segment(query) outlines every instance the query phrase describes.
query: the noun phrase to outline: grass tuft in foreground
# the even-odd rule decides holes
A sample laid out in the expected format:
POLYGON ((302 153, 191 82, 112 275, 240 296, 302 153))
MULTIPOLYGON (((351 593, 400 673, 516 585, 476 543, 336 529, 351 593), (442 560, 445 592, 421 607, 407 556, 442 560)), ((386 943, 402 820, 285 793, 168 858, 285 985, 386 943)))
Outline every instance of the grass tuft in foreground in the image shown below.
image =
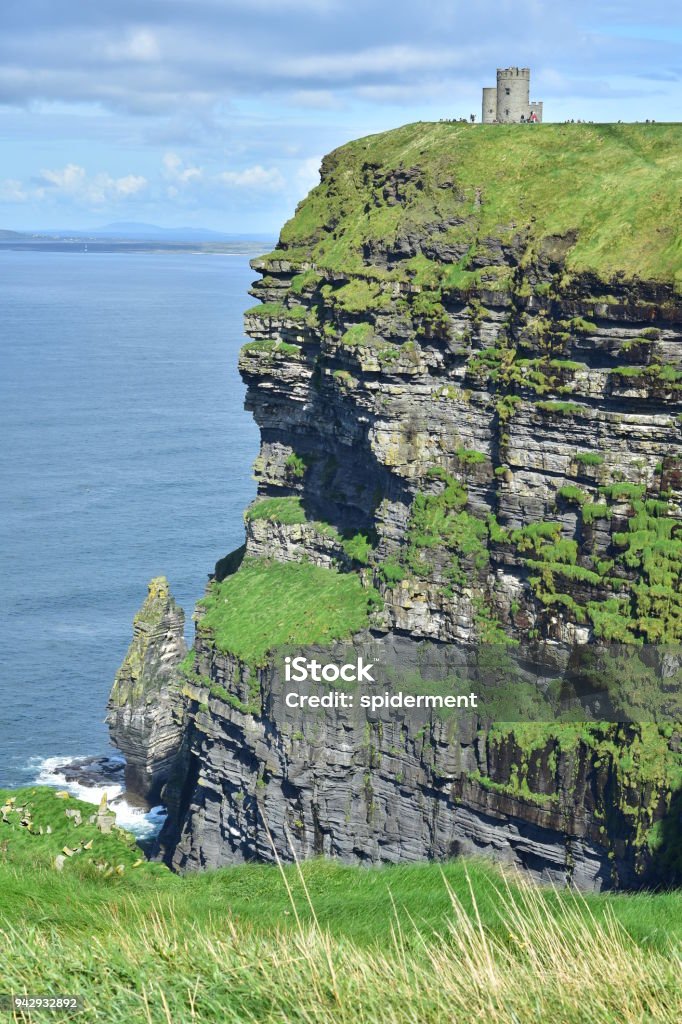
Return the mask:
MULTIPOLYGON (((73 1019, 93 1024, 355 1024, 440 1024, 444 1022, 599 1024, 677 1024, 681 1013, 682 893, 582 897, 572 892, 538 888, 476 860, 370 869, 346 867, 329 861, 311 861, 299 868, 249 865, 180 877, 153 863, 131 870, 131 838, 120 832, 101 837, 86 821, 90 806, 39 788, 0 794, 2 805, 30 806, 33 823, 44 831, 29 830, 14 811, 0 821, 0 941, 3 950, 2 991, 18 993, 66 993, 81 996, 86 1008, 73 1019), (52 860, 66 842, 73 850, 87 836, 102 848, 70 857, 59 872, 52 860), (107 858, 127 864, 122 874, 99 872, 94 863, 106 848, 107 858), (66 809, 82 811, 81 825, 65 815, 66 809)), ((18 1021, 45 1019, 17 1014, 18 1021)))
POLYGON ((5 959, 3 983, 8 990, 69 991, 85 997, 87 1022, 195 1022, 295 1024, 403 1024, 458 1021, 515 1022, 559 1021, 563 1024, 677 1024, 682 1010, 679 952, 635 943, 608 908, 598 922, 578 896, 566 896, 555 908, 541 891, 499 881, 493 888, 499 927, 490 929, 480 918, 474 886, 482 880, 473 880, 465 878, 463 898, 441 877, 438 881, 449 903, 447 919, 438 932, 423 931, 415 942, 414 925, 396 901, 394 918, 381 943, 367 945, 337 936, 314 922, 296 921, 293 905, 290 925, 275 925, 268 933, 253 927, 248 918, 229 915, 229 884, 225 886, 225 904, 206 920, 179 911, 170 900, 145 906, 132 904, 122 916, 113 906, 101 908, 99 932, 61 929, 48 921, 27 926, 18 919, 0 926, 5 959))

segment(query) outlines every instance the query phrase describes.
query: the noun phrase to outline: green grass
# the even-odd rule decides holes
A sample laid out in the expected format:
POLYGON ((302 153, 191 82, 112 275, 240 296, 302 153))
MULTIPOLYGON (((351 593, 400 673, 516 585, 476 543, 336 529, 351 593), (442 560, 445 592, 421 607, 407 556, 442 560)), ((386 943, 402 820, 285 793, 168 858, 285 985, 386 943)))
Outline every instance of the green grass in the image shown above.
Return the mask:
POLYGON ((600 488, 602 494, 613 501, 621 501, 642 498, 646 491, 646 486, 642 484, 638 484, 626 481, 620 481, 600 488))
MULTIPOLYGON (((35 868, 49 868, 55 878, 59 877, 53 869, 54 858, 64 853, 64 846, 73 852, 67 858, 65 870, 68 874, 72 869, 84 877, 99 877, 97 865, 105 863, 114 867, 122 865, 127 872, 142 856, 130 834, 116 827, 108 834, 104 834, 88 819, 97 812, 97 808, 58 791, 43 787, 32 787, 19 790, 0 790, 0 803, 4 812, 0 823, 0 864, 20 866, 27 860, 35 868), (77 824, 66 813, 79 810, 82 820, 77 824), (21 820, 30 820, 28 825, 21 825, 21 820), (92 845, 84 850, 86 844, 92 845)), ((137 867, 143 872, 166 873, 164 868, 144 862, 137 867)))
POLYGON ((579 622, 592 622, 597 638, 618 643, 678 643, 682 635, 682 534, 669 502, 646 494, 646 485, 620 481, 600 487, 604 501, 591 503, 584 491, 571 483, 557 490, 557 498, 580 505, 583 524, 590 525, 597 520, 611 520, 614 513, 613 504, 626 503, 629 507, 625 530, 613 532, 607 558, 591 557, 574 539, 561 537, 561 524, 555 523, 533 524, 511 532, 510 538, 521 554, 532 554, 524 563, 538 574, 529 580, 536 597, 546 604, 558 601, 556 576, 612 591, 598 600, 590 600, 580 607, 574 600, 564 605, 579 622), (580 564, 587 556, 589 565, 580 564))
POLYGON ((292 452, 285 461, 285 467, 289 475, 295 479, 302 479, 305 475, 308 464, 308 460, 304 457, 292 452))
POLYGON ((300 498, 293 496, 289 497, 264 499, 250 506, 245 515, 247 520, 262 520, 275 521, 287 525, 302 524, 306 522, 306 516, 300 498))
POLYGON ((574 503, 582 506, 588 499, 587 494, 580 488, 573 484, 568 484, 561 487, 557 490, 557 498, 562 499, 570 503, 574 503))
POLYGON ((652 363, 645 366, 638 366, 630 365, 617 367, 610 371, 612 375, 636 379, 636 385, 640 387, 652 387, 661 386, 665 390, 679 391, 682 387, 682 371, 677 367, 671 364, 652 363))
POLYGON ((581 465, 590 466, 598 466, 604 464, 604 456, 598 452, 591 452, 578 452, 575 456, 575 461, 581 465))
POLYGON ((682 533, 669 501, 647 494, 645 485, 626 481, 618 481, 599 488, 604 500, 593 504, 582 489, 571 483, 558 488, 557 497, 580 506, 583 525, 591 525, 597 520, 612 520, 615 504, 625 504, 629 507, 624 530, 612 532, 606 558, 595 557, 574 539, 561 537, 561 524, 557 522, 537 523, 512 531, 509 537, 520 554, 531 554, 524 563, 537 574, 528 579, 536 597, 545 604, 562 603, 577 622, 591 622, 597 638, 617 643, 678 643, 682 637, 682 533), (582 604, 557 593, 557 577, 585 583, 606 591, 605 595, 582 604), (588 558, 588 565, 580 563, 588 558))
POLYGON ((372 556, 376 542, 376 538, 374 534, 370 532, 359 531, 355 533, 348 532, 341 535, 341 544, 346 555, 353 561, 361 565, 368 565, 372 556))
POLYGON ((578 415, 584 411, 583 407, 576 403, 568 401, 542 401, 535 404, 536 408, 541 411, 552 415, 565 416, 570 417, 578 415))
POLYGON ((379 309, 386 307, 390 304, 390 295, 382 292, 381 288, 361 279, 354 279, 336 291, 330 291, 329 297, 334 306, 346 312, 356 313, 379 309))
POLYGON ((340 531, 330 524, 322 521, 307 519, 301 498, 294 496, 279 498, 269 498, 257 500, 245 513, 247 521, 262 520, 288 525, 296 525, 308 522, 312 527, 331 539, 336 541, 350 559, 359 565, 368 565, 377 539, 371 531, 340 531))
POLYGON ((460 447, 455 450, 455 454, 460 464, 471 467, 482 464, 488 461, 488 456, 484 453, 474 449, 468 449, 460 447))
POLYGON ((359 323, 351 326, 343 335, 341 339, 342 343, 348 347, 362 347, 371 343, 374 336, 373 326, 369 323, 359 323))
POLYGON ((261 353, 265 353, 271 356, 285 356, 297 358, 301 356, 301 349, 299 345, 291 344, 275 339, 259 339, 247 341, 242 347, 242 353, 246 354, 261 353))
MULTIPOLYGON (((311 256, 317 265, 352 271, 362 269, 361 245, 365 240, 389 240, 414 228, 457 217, 461 226, 450 228, 445 238, 470 246, 469 257, 474 255, 477 239, 528 232, 531 247, 550 237, 577 233, 566 257, 569 271, 594 271, 607 280, 616 272, 673 283, 682 274, 682 244, 675 227, 679 210, 677 184, 682 174, 682 128, 676 124, 541 125, 529 132, 525 126, 477 126, 419 123, 352 142, 325 158, 325 179, 314 189, 282 231, 281 241, 291 255, 311 256), (407 184, 400 202, 393 206, 375 204, 372 197, 392 170, 419 167, 422 188, 407 184), (368 162, 377 166, 374 183, 362 166, 368 162), (331 222, 338 225, 333 233, 321 229, 331 222)), ((588 322, 576 322, 575 330, 592 329, 588 322)), ((457 267, 460 276, 469 274, 465 265, 457 267)), ((433 284, 423 268, 418 273, 433 284)))
POLYGON ((591 503, 589 502, 582 505, 582 518, 584 524, 589 525, 598 519, 608 519, 610 515, 609 507, 604 503, 591 503))
POLYGON ((284 319, 302 321, 306 319, 308 312, 307 307, 296 304, 292 306, 288 306, 280 302, 267 302, 258 304, 246 310, 243 316, 256 316, 261 318, 284 319))
POLYGON ((307 563, 286 563, 245 560, 238 571, 219 583, 213 582, 200 604, 206 611, 199 625, 200 630, 212 632, 218 649, 231 652, 247 664, 264 664, 267 652, 287 644, 307 645, 347 638, 367 627, 371 610, 381 602, 374 588, 363 586, 359 576, 353 573, 342 574, 307 563))
MULTIPOLYGON (((451 583, 463 585, 468 577, 461 563, 466 559, 477 570, 483 570, 488 564, 487 546, 489 531, 487 522, 466 511, 468 496, 467 488, 437 465, 431 469, 426 476, 443 482, 443 489, 437 494, 417 493, 411 506, 406 532, 406 543, 399 553, 399 558, 404 568, 417 577, 427 577, 433 570, 433 559, 447 550, 450 560, 447 575, 451 583)), ((386 582, 391 582, 393 573, 390 565, 385 565, 381 574, 386 582)), ((461 449, 465 454, 480 455, 461 449)))
MULTIPOLYGON (((87 1008, 75 1019, 94 1024, 170 1024, 240 1024, 246 1020, 263 1024, 406 1024, 469 1020, 525 1024, 549 1019, 568 1024, 621 1024, 625 1022, 676 1024, 680 1008, 679 976, 682 941, 682 893, 580 897, 570 892, 535 888, 478 860, 365 869, 320 860, 279 871, 275 866, 249 865, 180 877, 152 863, 106 876, 87 861, 85 852, 69 858, 60 873, 51 864, 56 850, 76 829, 60 834, 65 807, 81 808, 84 817, 94 809, 71 799, 63 803, 50 791, 33 790, 13 794, 55 829, 51 835, 30 835, 16 822, 0 823, 0 940, 3 950, 3 989, 10 992, 68 992, 81 996, 87 1008)), ((129 838, 105 837, 114 860, 129 856, 129 838)))

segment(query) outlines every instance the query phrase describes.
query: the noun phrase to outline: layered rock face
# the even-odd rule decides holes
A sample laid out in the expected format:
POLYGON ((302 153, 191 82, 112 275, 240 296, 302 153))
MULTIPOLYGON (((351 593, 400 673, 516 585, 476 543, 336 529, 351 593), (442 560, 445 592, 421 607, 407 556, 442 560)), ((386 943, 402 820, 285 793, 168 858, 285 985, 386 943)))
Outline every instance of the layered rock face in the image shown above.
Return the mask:
POLYGON ((184 635, 184 612, 176 604, 170 593, 167 580, 162 576, 149 582, 147 598, 134 619, 133 638, 123 662, 115 677, 107 709, 107 720, 112 740, 126 757, 125 782, 127 790, 150 804, 159 803, 161 790, 174 764, 182 735, 183 722, 182 707, 177 700, 178 666, 187 653, 184 635))
MULTIPOLYGON (((357 863, 395 863, 481 854, 527 871, 538 880, 575 884, 585 890, 639 885, 672 877, 667 859, 647 843, 650 833, 664 840, 670 825, 670 791, 664 763, 672 756, 669 739, 654 726, 548 727, 542 724, 483 728, 475 716, 417 718, 389 712, 373 714, 333 709, 316 714, 286 707, 282 682, 273 666, 258 672, 258 708, 248 707, 249 682, 235 657, 217 653, 208 637, 197 640, 197 663, 205 681, 185 682, 186 731, 175 773, 164 791, 170 812, 160 843, 170 866, 182 872, 246 861, 330 856, 357 863)), ((408 638, 386 637, 375 640, 375 653, 386 665, 419 662, 419 646, 408 638)), ((307 656, 345 661, 348 648, 342 650, 306 648, 307 656)))
POLYGON ((682 636, 682 313, 679 245, 672 227, 680 197, 669 175, 681 137, 672 126, 578 126, 480 129, 457 125, 415 125, 345 147, 323 161, 322 180, 285 227, 276 251, 252 264, 259 274, 239 365, 263 442, 255 468, 260 496, 246 514, 246 548, 222 560, 199 612, 194 659, 181 674, 176 709, 184 724, 175 769, 165 791, 170 813, 163 839, 168 860, 178 868, 213 866, 251 857, 330 854, 350 860, 397 861, 483 850, 544 876, 594 887, 673 877, 670 854, 682 768, 678 726, 491 726, 489 722, 367 723, 327 713, 316 730, 284 708, 269 649, 285 642, 304 646, 358 635, 361 604, 365 634, 383 645, 384 662, 405 661, 425 642, 470 649, 511 644, 521 656, 559 672, 576 644, 678 644, 682 636), (321 598, 300 615, 290 601, 302 573, 321 598))

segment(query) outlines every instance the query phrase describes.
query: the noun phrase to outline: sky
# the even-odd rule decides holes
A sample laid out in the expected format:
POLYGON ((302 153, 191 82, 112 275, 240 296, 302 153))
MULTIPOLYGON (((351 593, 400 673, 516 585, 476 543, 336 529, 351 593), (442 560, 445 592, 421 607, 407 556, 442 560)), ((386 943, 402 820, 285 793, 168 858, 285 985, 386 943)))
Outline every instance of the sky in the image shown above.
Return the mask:
POLYGON ((480 114, 480 88, 494 83, 497 66, 531 66, 531 98, 544 100, 545 120, 584 119, 598 121, 679 120, 682 91, 682 5, 671 1, 597 0, 426 0, 184 0, 0 0, 0 230, 85 229, 117 221, 142 221, 167 227, 196 226, 228 233, 275 233, 318 179, 320 157, 348 140, 416 121, 480 114))

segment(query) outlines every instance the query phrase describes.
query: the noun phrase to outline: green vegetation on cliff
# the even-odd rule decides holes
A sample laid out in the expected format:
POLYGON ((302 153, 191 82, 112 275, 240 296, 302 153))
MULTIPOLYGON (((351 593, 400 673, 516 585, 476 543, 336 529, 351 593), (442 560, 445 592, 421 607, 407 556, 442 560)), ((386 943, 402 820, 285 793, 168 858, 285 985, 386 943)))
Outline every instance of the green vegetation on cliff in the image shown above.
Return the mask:
POLYGON ((465 585, 468 576, 462 566, 466 561, 470 570, 483 570, 488 564, 487 542, 488 530, 486 522, 466 511, 468 495, 466 487, 437 467, 431 474, 431 478, 442 482, 442 490, 435 494, 418 493, 414 498, 406 533, 406 544, 401 553, 401 560, 416 576, 428 576, 433 570, 432 553, 445 549, 449 554, 449 562, 446 574, 453 584, 465 585))
POLYGON ((678 643, 682 638, 682 525, 668 501, 647 494, 644 485, 627 482, 617 482, 600 488, 604 501, 597 503, 588 502, 586 492, 574 485, 564 485, 557 490, 557 499, 578 506, 584 527, 590 527, 598 520, 612 520, 618 508, 624 528, 610 533, 610 545, 603 558, 593 557, 589 536, 586 543, 562 536, 562 523, 552 521, 533 523, 508 535, 519 554, 526 555, 525 564, 532 572, 530 583, 536 597, 544 604, 556 604, 559 598, 576 622, 590 622, 598 639, 618 643, 678 643), (566 580, 582 582, 593 588, 591 598, 579 601, 561 592, 566 580))
MULTIPOLYGON (((652 463, 674 451, 674 426, 682 370, 673 343, 680 312, 670 286, 682 287, 682 242, 675 227, 679 201, 682 131, 679 125, 603 125, 483 126, 419 123, 349 143, 323 159, 322 178, 282 230, 279 248, 260 265, 269 275, 259 332, 271 331, 276 345, 293 336, 285 322, 266 325, 273 288, 285 307, 306 305, 316 321, 306 337, 311 402, 332 403, 340 421, 370 412, 382 425, 372 442, 379 460, 410 489, 407 526, 401 538, 370 521, 376 507, 364 509, 363 525, 377 528, 378 550, 391 553, 381 566, 366 545, 362 562, 376 566, 381 584, 395 585, 412 576, 435 584, 446 599, 468 582, 485 626, 499 624, 515 636, 525 628, 546 640, 549 620, 591 626, 592 637, 621 643, 682 640, 682 564, 676 506, 651 511, 660 489, 651 478, 652 463), (612 427, 617 448, 624 432, 623 391, 646 390, 636 399, 658 403, 642 412, 656 420, 650 460, 643 434, 638 441, 639 463, 616 468, 606 439, 612 427), (544 510, 532 508, 541 496, 524 494, 537 456, 528 450, 528 417, 551 453, 557 488, 548 482, 544 510), (554 523, 562 536, 545 537, 529 551, 513 551, 520 536, 509 536, 503 524, 519 520, 540 518, 554 523), (524 554, 522 613, 518 618, 499 583, 501 559, 524 554), (473 502, 450 505, 448 492, 436 495, 428 474, 434 456, 453 478, 472 484, 473 502), (423 425, 432 417, 443 434, 436 457, 423 425), (461 438, 449 422, 455 400, 463 406, 461 438), (629 500, 636 527, 623 523, 618 501, 629 500), (562 439, 575 431, 576 439, 566 460, 562 439), (425 388, 440 377, 426 401, 411 380, 425 388), (489 487, 487 516, 479 501, 483 485, 489 487)), ((315 477, 290 454, 282 468, 271 464, 262 492, 302 491, 301 505, 280 510, 280 522, 301 522, 315 477)), ((345 507, 338 521, 353 519, 358 501, 349 481, 327 497, 345 507)), ((247 382, 257 390, 257 369, 250 367, 247 382)), ((264 509, 253 516, 276 519, 264 509)))
MULTIPOLYGON (((682 828, 677 811, 682 787, 682 753, 678 748, 679 733, 670 727, 651 724, 548 723, 530 721, 516 724, 495 724, 485 732, 485 741, 494 779, 478 772, 477 781, 485 788, 539 802, 553 803, 569 814, 574 805, 575 789, 581 777, 580 762, 588 766, 593 780, 594 817, 601 825, 602 836, 612 852, 617 844, 633 846, 635 871, 641 872, 652 856, 665 865, 665 875, 672 880, 682 880, 682 828), (565 791, 555 790, 558 763, 567 760, 573 764, 573 787, 565 791), (507 777, 500 778, 496 766, 500 750, 507 755, 501 759, 508 767, 507 777), (621 822, 629 825, 627 840, 621 822), (658 818, 662 804, 665 808, 664 818, 658 818)), ((623 712, 636 715, 638 702, 645 700, 646 674, 640 670, 639 680, 634 672, 627 682, 628 658, 618 660, 601 662, 607 669, 599 682, 604 684, 607 692, 609 682, 621 701, 623 712)))
MULTIPOLYGON (((472 255, 490 238, 522 237, 528 246, 567 248, 567 271, 593 271, 606 280, 619 271, 625 275, 682 284, 682 242, 676 227, 679 216, 679 182, 682 175, 682 128, 676 124, 639 125, 635 124, 609 125, 475 126, 441 123, 418 123, 350 143, 325 158, 323 182, 313 190, 281 232, 282 256, 312 258, 316 266, 349 272, 364 272, 362 248, 366 243, 383 245, 409 233, 425 235, 437 224, 440 240, 462 247, 465 254, 451 269, 460 272, 452 286, 463 286, 480 272, 470 267, 472 255), (374 190, 383 185, 387 202, 376 204, 374 190)), ((443 279, 435 262, 433 271, 443 279)))
POLYGON ((245 514, 245 518, 252 521, 265 520, 280 523, 284 525, 304 524, 307 520, 300 498, 293 496, 288 497, 263 499, 250 506, 245 514))
POLYGON ((369 564, 375 541, 373 531, 356 531, 348 530, 340 531, 331 524, 317 520, 307 519, 301 498, 294 496, 279 498, 266 498, 258 500, 248 508, 244 516, 247 522, 263 520, 286 526, 309 524, 313 531, 335 542, 348 558, 358 566, 365 566, 369 564))
MULTIPOLYGON (((680 126, 561 126, 489 128, 419 124, 353 143, 324 159, 321 181, 283 230, 279 249, 256 265, 268 275, 254 290, 266 303, 246 327, 278 344, 299 338, 306 365, 240 364, 265 440, 257 468, 261 501, 249 512, 248 549, 282 558, 334 558, 345 569, 368 565, 386 604, 372 624, 415 638, 477 644, 477 655, 493 645, 534 643, 557 675, 546 691, 559 709, 568 707, 571 694, 559 681, 572 645, 642 644, 682 641, 679 469, 673 465, 679 441, 679 302, 673 294, 682 265, 674 221, 678 200, 680 126), (352 567, 336 546, 343 525, 366 531, 352 567), (272 296, 311 312, 300 332, 287 315, 267 319, 272 296)), ((551 725, 544 730, 555 764, 586 763, 589 782, 577 798, 571 772, 533 771, 541 747, 519 727, 514 758, 498 772, 481 763, 462 772, 504 814, 508 795, 557 811, 557 831, 570 834, 570 815, 585 814, 599 849, 619 858, 614 838, 644 864, 649 832, 663 805, 670 810, 679 738, 651 733, 650 744, 667 764, 665 778, 643 776, 640 742, 625 732, 614 740, 595 731, 588 742, 578 728, 556 736, 551 725), (605 777, 626 794, 603 842, 592 787, 605 777)), ((618 691, 592 675, 604 712, 649 722, 679 716, 677 697, 651 687, 630 647, 618 664, 618 691)), ((502 722, 519 719, 499 701, 491 715, 502 722)))
POLYGON ((368 626, 372 610, 380 605, 379 595, 372 587, 363 585, 360 575, 339 573, 304 562, 278 562, 250 559, 244 561, 236 573, 210 585, 208 592, 199 604, 205 610, 199 629, 213 634, 218 649, 234 654, 247 664, 258 665, 266 662, 268 652, 288 644, 302 645, 325 643, 348 638, 368 626))

